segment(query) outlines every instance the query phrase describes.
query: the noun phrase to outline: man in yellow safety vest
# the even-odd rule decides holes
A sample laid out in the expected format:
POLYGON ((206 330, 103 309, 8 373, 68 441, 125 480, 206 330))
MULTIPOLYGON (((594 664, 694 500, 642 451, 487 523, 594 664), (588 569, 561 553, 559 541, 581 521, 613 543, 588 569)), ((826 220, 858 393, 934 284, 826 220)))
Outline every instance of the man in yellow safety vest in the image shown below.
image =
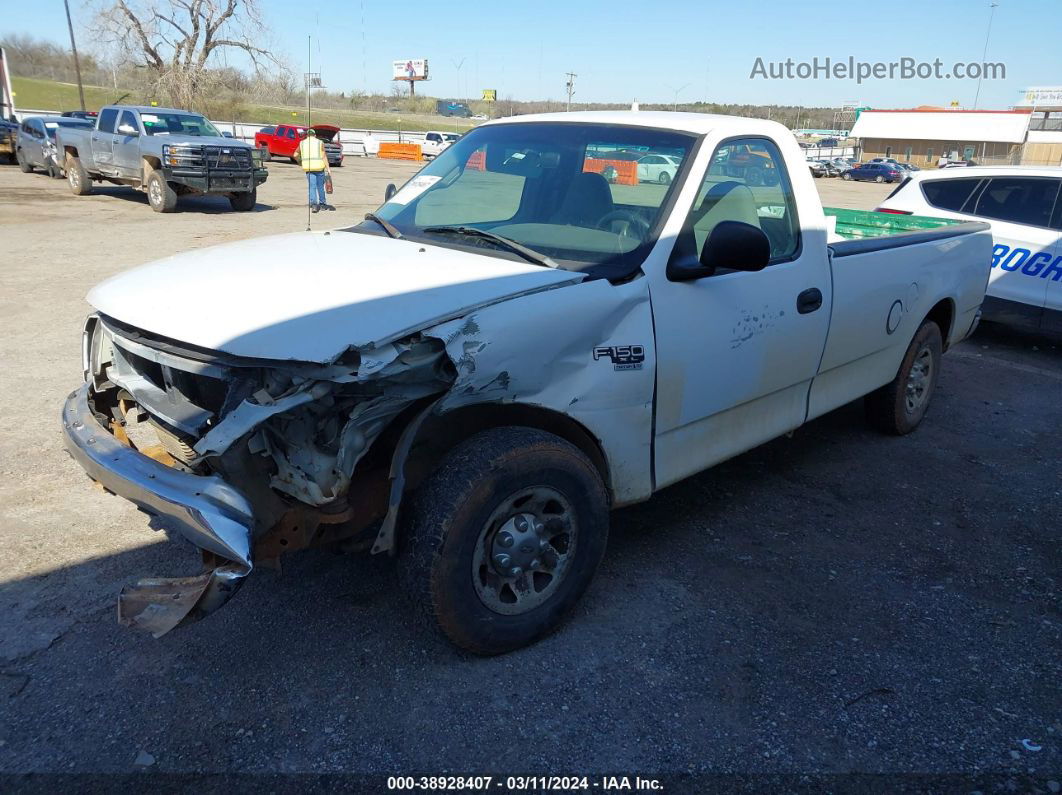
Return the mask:
POLYGON ((308 131, 307 135, 300 143, 298 149, 298 157, 308 181, 308 195, 311 211, 316 214, 321 209, 334 210, 335 208, 327 203, 325 186, 326 178, 332 178, 323 142, 312 131, 308 131))

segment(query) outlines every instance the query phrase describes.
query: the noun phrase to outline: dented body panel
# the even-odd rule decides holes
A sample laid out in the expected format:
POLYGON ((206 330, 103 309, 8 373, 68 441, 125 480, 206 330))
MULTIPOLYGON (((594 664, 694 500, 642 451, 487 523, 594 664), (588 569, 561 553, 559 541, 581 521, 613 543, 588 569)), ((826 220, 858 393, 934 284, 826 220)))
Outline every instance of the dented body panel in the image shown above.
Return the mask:
MULTIPOLYGON (((921 319, 952 307, 944 344, 957 342, 972 330, 990 265, 991 239, 980 226, 892 242, 880 250, 827 245, 825 220, 801 153, 786 130, 771 122, 687 114, 570 114, 547 118, 552 123, 667 127, 700 136, 676 179, 661 190, 660 222, 633 270, 603 275, 516 250, 401 239, 361 230, 273 236, 179 255, 117 275, 92 290, 83 347, 86 384, 71 394, 62 412, 66 445, 80 465, 105 488, 134 502, 201 550, 202 573, 188 578, 147 579, 122 593, 122 622, 160 634, 223 605, 255 566, 279 566, 280 555, 310 546, 332 544, 394 554, 407 499, 453 445, 486 426, 529 425, 561 436, 581 449, 597 468, 613 507, 645 500, 658 489, 770 439, 890 381, 921 319), (695 280, 672 280, 667 272, 720 145, 740 135, 772 140, 785 157, 800 222, 797 254, 757 272, 735 271, 695 280), (810 290, 819 291, 819 304, 806 312, 797 303, 810 290)), ((560 167, 562 159, 517 159, 518 174, 560 167)), ((431 175, 396 194, 408 202, 443 178, 431 175)), ((474 130, 432 163, 440 164, 478 135, 474 130)), ((596 228, 586 240, 598 246, 602 232, 596 228)), ((498 164, 486 156, 477 173, 498 164)), ((559 236, 580 234, 563 224, 559 236)))

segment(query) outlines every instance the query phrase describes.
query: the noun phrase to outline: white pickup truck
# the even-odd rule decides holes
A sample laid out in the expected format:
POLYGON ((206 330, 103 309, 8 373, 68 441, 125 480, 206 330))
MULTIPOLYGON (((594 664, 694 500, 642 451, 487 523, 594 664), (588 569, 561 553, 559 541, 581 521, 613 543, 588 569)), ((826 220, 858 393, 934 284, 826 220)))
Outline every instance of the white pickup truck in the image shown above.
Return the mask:
POLYGON ((557 625, 587 587, 605 551, 610 509, 648 499, 654 492, 865 395, 869 420, 887 433, 907 434, 923 419, 940 372, 942 352, 971 333, 978 319, 993 254, 987 225, 851 212, 824 213, 801 151, 786 128, 769 121, 694 114, 609 112, 529 116, 486 123, 451 145, 362 222, 347 229, 275 236, 189 252, 124 272, 92 289, 83 345, 85 382, 62 407, 62 425, 70 454, 106 489, 130 500, 199 549, 204 569, 195 577, 144 580, 119 596, 121 622, 161 634, 225 603, 252 570, 294 550, 330 543, 395 555, 418 612, 460 647, 490 655, 528 644, 557 625), (587 159, 587 152, 662 153, 681 164, 670 184, 647 183, 621 170, 610 185, 587 159), (714 167, 730 155, 760 158, 772 176, 750 185, 714 167), (894 222, 920 228, 883 235, 894 222))

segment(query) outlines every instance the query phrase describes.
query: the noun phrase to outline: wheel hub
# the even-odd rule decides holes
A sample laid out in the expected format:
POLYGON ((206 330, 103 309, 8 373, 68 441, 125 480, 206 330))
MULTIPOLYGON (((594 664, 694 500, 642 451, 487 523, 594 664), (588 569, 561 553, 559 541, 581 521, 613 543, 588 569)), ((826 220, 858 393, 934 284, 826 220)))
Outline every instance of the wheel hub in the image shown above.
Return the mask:
POLYGON ((542 564, 540 556, 550 544, 544 536, 545 525, 532 514, 520 513, 508 520, 498 531, 492 544, 491 560, 495 570, 503 577, 517 577, 527 572, 539 569, 542 564))

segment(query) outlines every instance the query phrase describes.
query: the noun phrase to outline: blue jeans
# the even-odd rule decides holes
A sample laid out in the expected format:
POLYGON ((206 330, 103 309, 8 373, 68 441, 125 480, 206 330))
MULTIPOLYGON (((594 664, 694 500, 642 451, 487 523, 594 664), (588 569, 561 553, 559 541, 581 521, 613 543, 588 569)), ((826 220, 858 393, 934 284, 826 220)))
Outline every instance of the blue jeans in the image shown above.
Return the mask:
POLYGON ((327 204, 326 199, 325 187, 326 171, 308 171, 306 174, 308 182, 308 198, 311 205, 317 204, 322 205, 327 204))

